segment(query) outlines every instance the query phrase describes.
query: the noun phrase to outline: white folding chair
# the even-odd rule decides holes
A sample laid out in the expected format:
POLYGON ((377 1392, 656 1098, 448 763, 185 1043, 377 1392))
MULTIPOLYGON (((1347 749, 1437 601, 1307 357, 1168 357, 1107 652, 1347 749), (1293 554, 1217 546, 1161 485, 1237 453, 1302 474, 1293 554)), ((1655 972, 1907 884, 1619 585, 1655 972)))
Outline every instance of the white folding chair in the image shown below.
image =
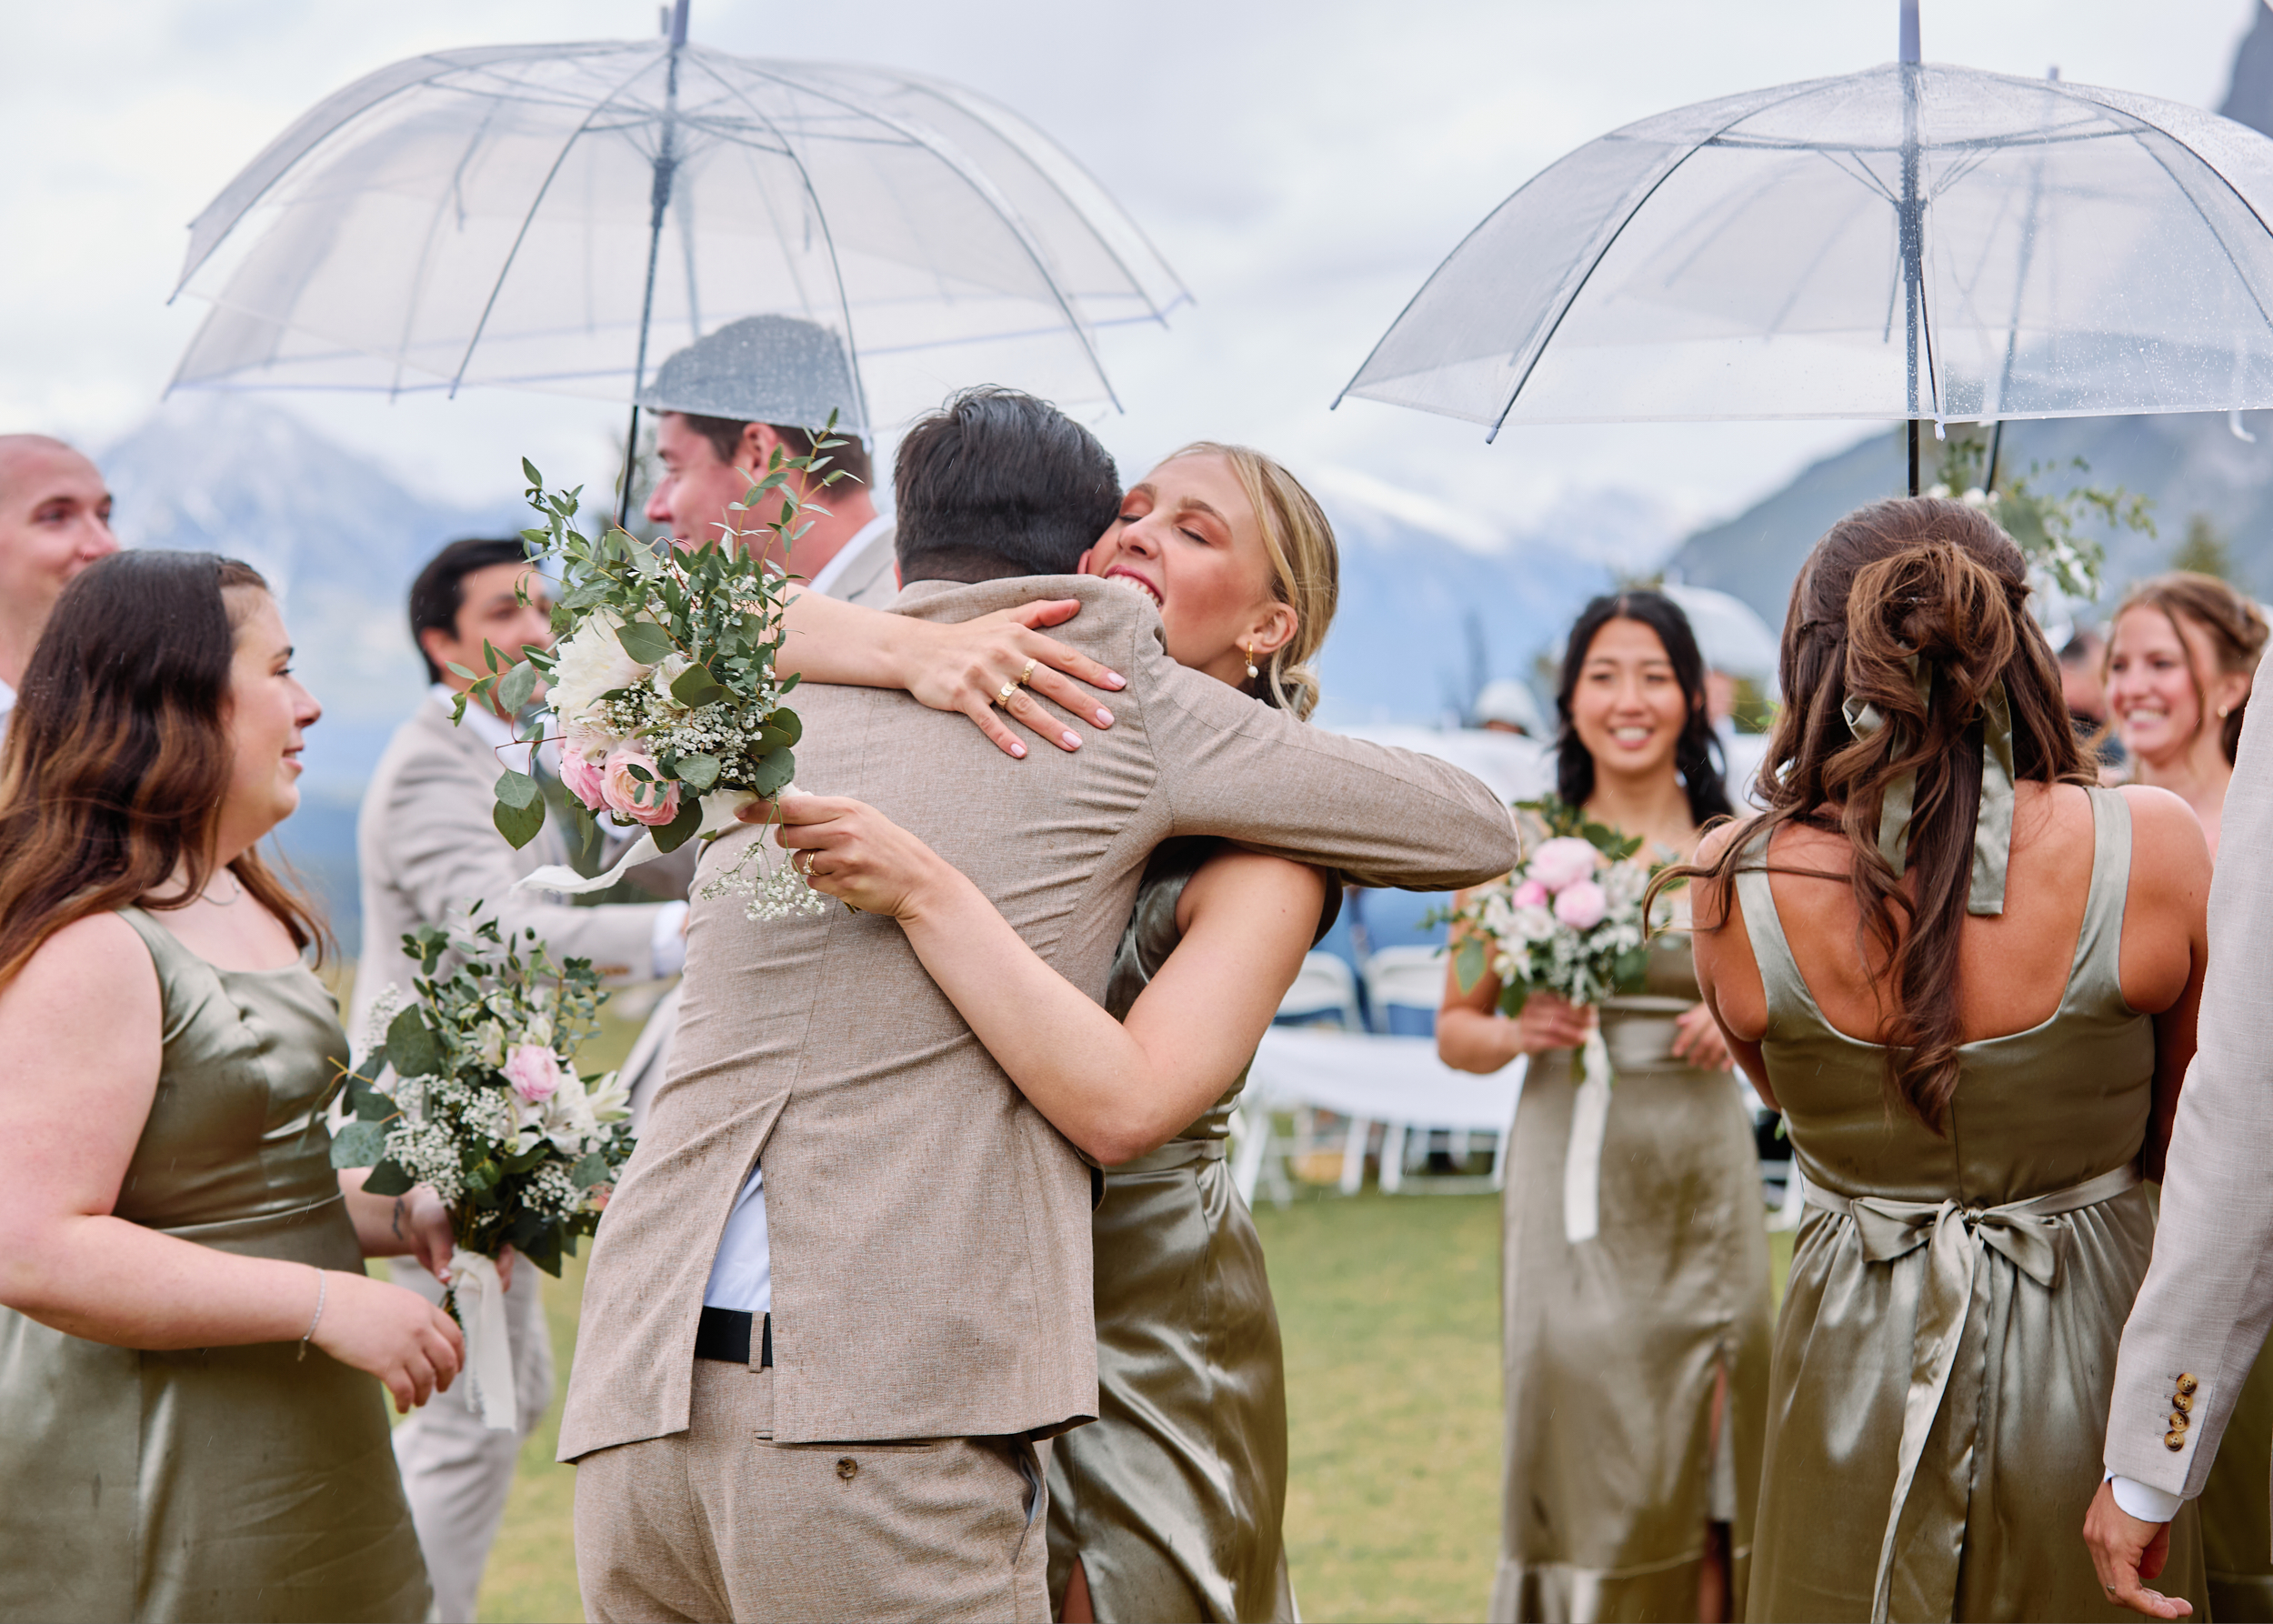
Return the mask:
POLYGON ((1345 1030, 1362 1031, 1364 1027, 1357 993, 1357 980, 1348 963, 1335 954, 1314 951, 1307 954, 1278 1008, 1277 1016, 1299 1018, 1331 1013, 1337 1015, 1345 1030))
MULTIPOLYGON (((1389 1030, 1391 1007, 1424 1010, 1433 1017, 1442 1002, 1447 958, 1442 950, 1430 946, 1400 946, 1383 948, 1369 956, 1366 963, 1366 984, 1377 1025, 1389 1030)), ((1407 1153, 1425 1155, 1432 1134, 1445 1132, 1447 1153, 1456 1163, 1467 1160, 1473 1131, 1488 1131, 1495 1138, 1495 1170, 1488 1179, 1470 1175, 1434 1175, 1429 1188, 1448 1189, 1477 1187, 1501 1188, 1507 1136, 1503 1127, 1480 1130, 1466 1126, 1409 1120, 1386 1124, 1380 1160, 1380 1187, 1387 1194, 1401 1189, 1407 1153)))

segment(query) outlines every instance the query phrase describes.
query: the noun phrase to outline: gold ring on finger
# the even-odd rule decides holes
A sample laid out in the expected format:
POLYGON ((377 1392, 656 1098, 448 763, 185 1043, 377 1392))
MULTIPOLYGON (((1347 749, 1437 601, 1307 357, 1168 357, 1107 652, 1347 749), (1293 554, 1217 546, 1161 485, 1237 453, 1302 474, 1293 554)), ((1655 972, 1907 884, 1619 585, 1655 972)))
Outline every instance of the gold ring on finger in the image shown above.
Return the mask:
POLYGON ((1006 708, 1018 690, 1018 682, 1006 682, 995 697, 994 704, 1006 708))
POLYGON ((1029 658, 1016 680, 1016 686, 1022 687, 1029 685, 1031 677, 1038 664, 1038 659, 1029 658))

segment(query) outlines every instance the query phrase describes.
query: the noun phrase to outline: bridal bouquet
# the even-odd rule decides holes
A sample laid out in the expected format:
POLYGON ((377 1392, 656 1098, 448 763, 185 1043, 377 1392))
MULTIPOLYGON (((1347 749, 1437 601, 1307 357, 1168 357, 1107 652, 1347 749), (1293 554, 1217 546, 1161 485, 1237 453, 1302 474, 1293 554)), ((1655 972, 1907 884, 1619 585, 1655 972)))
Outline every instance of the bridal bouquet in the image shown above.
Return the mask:
MULTIPOLYGON (((549 686, 549 738, 560 746, 560 777, 588 841, 600 819, 643 834, 606 874, 588 877, 555 866, 522 879, 521 886, 577 894, 606 887, 633 865, 735 827, 738 810, 790 786, 802 725, 784 702, 798 678, 778 678, 774 666, 785 637, 780 613, 790 579, 764 562, 768 536, 794 545, 808 504, 797 492, 842 476, 820 473, 836 441, 821 431, 813 455, 786 459, 779 450, 734 512, 749 513, 779 497, 775 519, 698 545, 658 550, 619 529, 588 538, 575 526, 581 492, 553 493, 525 458, 529 499, 546 522, 522 533, 533 558, 558 557, 563 578, 553 626, 561 641, 508 667, 486 647, 490 669, 457 701, 458 718, 470 699, 516 715, 534 698, 540 679, 549 686)), ((733 870, 705 886, 703 895, 746 894, 753 919, 819 911, 825 903, 786 861, 773 863, 756 841, 733 870)), ((496 781, 494 822, 516 848, 536 837, 546 818, 546 799, 534 776, 508 769, 496 781)))
POLYGON ((370 1050, 343 1080, 354 1118, 332 1141, 334 1167, 373 1168, 364 1188, 385 1197, 428 1184, 450 1210, 456 1243, 446 1304, 464 1328, 479 1408, 491 1429, 516 1425, 515 1384, 496 1259, 507 1245, 556 1277, 578 1237, 595 1232, 605 1198, 632 1153, 628 1093, 615 1073, 581 1078, 572 1064, 577 1047, 597 1029, 598 978, 586 960, 553 961, 532 932, 509 940, 476 904, 458 929, 423 927, 404 938, 405 951, 421 965, 413 1003, 390 989, 373 1014, 370 1050))
MULTIPOLYGON (((1466 929, 1455 952, 1456 977, 1463 990, 1474 989, 1487 967, 1502 981, 1498 1007, 1510 1017, 1519 1012, 1534 990, 1551 990, 1579 1006, 1598 1006, 1610 997, 1640 989, 1646 970, 1649 931, 1644 906, 1656 867, 1647 871, 1630 861, 1642 843, 1586 818, 1579 810, 1552 797, 1521 804, 1548 833, 1520 868, 1475 894, 1449 917, 1466 929)), ((1608 1049, 1597 1022, 1581 1049, 1582 1081, 1576 1093, 1565 1180, 1565 1228, 1569 1241, 1591 1240, 1598 1231, 1598 1179, 1612 1078, 1608 1049)))

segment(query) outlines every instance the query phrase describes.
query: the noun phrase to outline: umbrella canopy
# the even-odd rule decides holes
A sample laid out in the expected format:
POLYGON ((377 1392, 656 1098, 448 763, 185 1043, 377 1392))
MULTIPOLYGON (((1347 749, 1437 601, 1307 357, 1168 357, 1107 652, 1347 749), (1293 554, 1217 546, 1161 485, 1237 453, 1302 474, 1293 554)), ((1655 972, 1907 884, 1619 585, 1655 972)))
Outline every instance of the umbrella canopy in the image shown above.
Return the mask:
POLYGON ((1482 424, 1802 417, 1962 420, 2232 409, 2273 406, 2273 139, 2200 110, 2119 91, 1910 62, 1686 106, 1619 129, 1560 159, 1506 200, 1441 264, 1344 391, 1482 424))
MULTIPOLYGON (((1113 398, 1094 344, 1098 326, 1161 318, 1186 296, 1171 272, 1111 197, 1051 140, 1001 106, 951 85, 857 66, 752 60, 684 43, 675 40, 474 48, 416 57, 372 74, 319 104, 261 154, 195 222, 179 287, 214 306, 178 367, 173 386, 413 390, 496 385, 635 401, 670 354, 751 316, 815 324, 842 344, 857 397, 844 421, 864 434, 904 421, 975 381, 1016 385, 1069 406, 1113 398)), ((768 421, 769 401, 706 395, 716 414, 768 421)))

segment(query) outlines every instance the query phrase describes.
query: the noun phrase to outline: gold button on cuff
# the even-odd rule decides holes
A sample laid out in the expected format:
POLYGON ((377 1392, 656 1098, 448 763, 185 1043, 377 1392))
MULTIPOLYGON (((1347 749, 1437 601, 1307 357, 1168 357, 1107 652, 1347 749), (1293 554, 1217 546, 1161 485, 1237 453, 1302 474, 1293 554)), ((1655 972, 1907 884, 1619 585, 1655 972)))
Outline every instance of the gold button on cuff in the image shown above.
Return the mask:
POLYGON ((2174 1394, 2172 1400, 2173 1406, 2178 1411, 2190 1413, 2193 1399, 2184 1389, 2174 1394))
POLYGON ((2173 1430, 2167 1433, 2164 1441, 2168 1449, 2176 1452, 2183 1449, 2186 1442, 2186 1435, 2183 1431, 2173 1430))
POLYGON ((2172 1430, 2184 1431, 2189 1423, 2189 1418, 2185 1413, 2174 1411, 2168 1418, 2168 1424, 2172 1430))
POLYGON ((2181 1395, 2190 1397, 2198 1389, 2198 1384, 2196 1378, 2190 1374, 2182 1374, 2178 1377, 2175 1384, 2177 1391, 2181 1395))
POLYGON ((856 1461, 851 1457, 838 1459, 836 1469, 840 1479, 849 1481, 856 1477, 858 1469, 856 1461))

